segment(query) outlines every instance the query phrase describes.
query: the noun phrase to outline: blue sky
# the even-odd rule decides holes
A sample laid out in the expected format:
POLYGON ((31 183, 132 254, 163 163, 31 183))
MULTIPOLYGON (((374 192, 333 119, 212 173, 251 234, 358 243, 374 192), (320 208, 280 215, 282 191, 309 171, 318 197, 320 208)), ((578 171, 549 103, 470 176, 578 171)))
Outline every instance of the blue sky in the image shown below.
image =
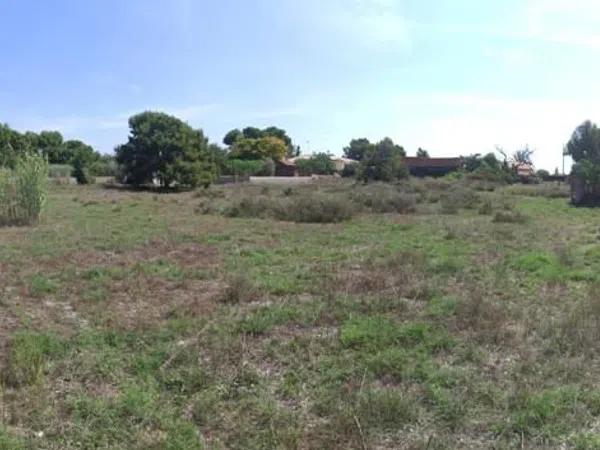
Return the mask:
POLYGON ((339 155, 349 139, 363 136, 376 140, 388 135, 413 154, 420 145, 438 156, 488 152, 498 145, 511 151, 527 143, 535 149, 536 166, 552 170, 561 164, 561 149, 575 127, 585 119, 600 120, 600 4, 594 0, 508 0, 489 2, 470 0, 234 0, 54 0, 50 3, 30 0, 0 0, 0 37, 3 49, 0 67, 0 120, 22 130, 59 129, 67 138, 81 138, 105 153, 127 138, 127 116, 148 109, 168 111, 203 129, 212 141, 220 141, 225 132, 234 127, 275 125, 285 128, 305 152, 328 151, 339 155))

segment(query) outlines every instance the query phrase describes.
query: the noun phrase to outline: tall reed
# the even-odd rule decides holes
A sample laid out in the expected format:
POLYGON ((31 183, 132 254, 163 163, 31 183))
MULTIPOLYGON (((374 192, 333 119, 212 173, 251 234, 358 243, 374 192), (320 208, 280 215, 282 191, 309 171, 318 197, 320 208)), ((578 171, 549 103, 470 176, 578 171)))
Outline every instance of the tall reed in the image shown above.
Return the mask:
POLYGON ((37 223, 47 199, 48 185, 48 164, 45 158, 37 155, 25 155, 16 162, 14 169, 0 168, 0 225, 28 225, 37 223))

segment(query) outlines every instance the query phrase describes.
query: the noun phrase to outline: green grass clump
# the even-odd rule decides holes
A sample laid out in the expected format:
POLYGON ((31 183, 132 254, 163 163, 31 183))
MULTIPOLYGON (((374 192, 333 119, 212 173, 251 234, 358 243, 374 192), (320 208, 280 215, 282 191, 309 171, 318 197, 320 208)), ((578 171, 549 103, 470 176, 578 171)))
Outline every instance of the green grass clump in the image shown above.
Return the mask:
POLYGON ((297 308, 293 306, 284 305, 282 306, 275 306, 263 307, 252 313, 242 320, 239 326, 240 331, 250 334, 255 335, 263 334, 278 325, 282 325, 300 318, 300 313, 297 308))
POLYGON ((388 388, 390 389, 369 389, 360 393, 358 397, 357 416, 360 420, 361 424, 371 429, 388 430, 398 430, 407 425, 417 420, 419 415, 419 407, 414 398, 400 389, 388 388))
POLYGON ((3 374, 3 378, 5 383, 11 386, 25 386, 35 384, 41 381, 43 377, 45 367, 49 357, 58 355, 64 351, 64 343, 54 335, 26 332, 22 332, 15 335, 11 343, 10 352, 8 360, 8 364, 3 374))
POLYGON ((523 254, 517 258, 514 264, 516 268, 522 271, 530 273, 540 278, 547 280, 554 280, 562 278, 565 274, 565 271, 562 267, 556 255, 549 253, 536 251, 523 254))
POLYGON ((340 333, 340 339, 343 347, 374 349, 379 349, 394 345, 414 346, 419 345, 434 349, 444 348, 450 344, 445 335, 436 330, 430 325, 421 323, 399 324, 389 319, 379 316, 371 317, 354 317, 343 324, 340 333))
POLYGON ((571 439, 572 444, 574 450, 595 450, 600 449, 600 434, 596 433, 582 433, 571 439))
MULTIPOLYGON (((554 439, 567 435, 577 423, 579 413, 592 418, 597 416, 600 412, 594 402, 588 403, 588 394, 575 387, 566 387, 522 394, 513 399, 511 424, 512 430, 519 434, 530 436, 554 439)), ((598 397, 591 395, 592 400, 598 397)))
POLYGON ((27 448, 24 440, 19 437, 15 436, 10 433, 4 428, 0 425, 0 450, 24 450, 27 448))
POLYGON ((30 281, 29 289, 32 295, 39 297, 50 294, 56 293, 60 285, 55 281, 41 274, 34 274, 30 281))

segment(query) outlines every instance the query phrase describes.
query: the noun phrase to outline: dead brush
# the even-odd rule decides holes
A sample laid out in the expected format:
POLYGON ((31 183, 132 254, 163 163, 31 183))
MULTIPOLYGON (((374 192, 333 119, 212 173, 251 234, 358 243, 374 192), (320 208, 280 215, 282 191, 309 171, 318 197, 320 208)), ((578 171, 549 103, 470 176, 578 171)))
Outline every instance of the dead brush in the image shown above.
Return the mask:
POLYGON ((260 295, 259 289, 243 274, 237 273, 227 276, 225 287, 223 288, 219 294, 217 300, 221 303, 232 305, 255 302, 259 299, 260 295))
POLYGON ((478 288, 468 293, 465 299, 458 304, 454 318, 454 325, 457 330, 471 334, 478 342, 492 344, 501 344, 511 340, 515 334, 507 327, 509 318, 505 308, 500 305, 485 298, 483 294, 478 288))
POLYGON ((560 350, 574 354, 590 355, 597 353, 597 345, 600 340, 600 298, 596 293, 600 286, 596 285, 590 287, 588 294, 582 300, 567 311, 554 327, 555 344, 560 350))
POLYGON ((337 276, 337 284, 344 287, 345 294, 358 294, 381 293, 395 297, 403 297, 415 299, 423 299, 428 297, 428 290, 425 275, 425 258, 421 253, 410 251, 400 251, 382 261, 369 261, 360 267, 337 276))

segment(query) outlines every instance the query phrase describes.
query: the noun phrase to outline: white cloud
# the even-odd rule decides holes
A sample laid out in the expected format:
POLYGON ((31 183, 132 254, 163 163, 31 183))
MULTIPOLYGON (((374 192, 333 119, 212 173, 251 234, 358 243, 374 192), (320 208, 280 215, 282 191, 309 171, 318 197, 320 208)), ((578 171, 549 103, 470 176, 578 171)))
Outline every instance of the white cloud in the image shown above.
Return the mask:
POLYGON ((322 46, 334 42, 348 46, 366 46, 371 48, 396 49, 410 49, 412 44, 409 24, 396 2, 388 0, 305 0, 307 1, 281 5, 286 9, 288 18, 295 25, 300 22, 309 36, 317 35, 322 46))

